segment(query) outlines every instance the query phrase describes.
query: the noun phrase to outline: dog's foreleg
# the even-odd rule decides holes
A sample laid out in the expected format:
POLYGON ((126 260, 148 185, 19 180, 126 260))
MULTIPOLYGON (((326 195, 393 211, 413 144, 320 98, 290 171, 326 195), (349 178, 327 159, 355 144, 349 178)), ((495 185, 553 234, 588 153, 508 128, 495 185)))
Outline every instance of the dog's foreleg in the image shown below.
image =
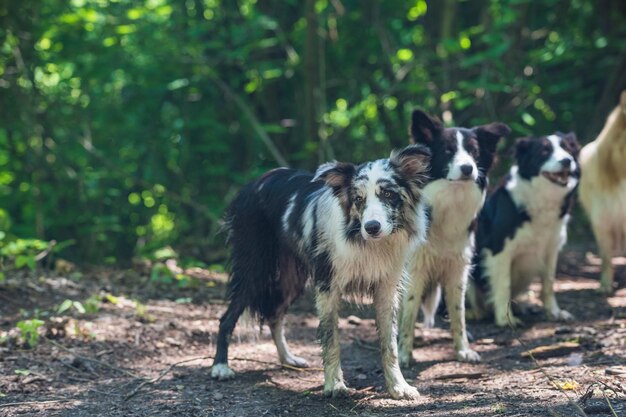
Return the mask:
POLYGON ((484 265, 485 273, 488 277, 491 290, 490 298, 493 305, 496 324, 501 327, 505 327, 509 326, 514 327, 522 323, 513 313, 511 307, 511 279, 511 256, 509 252, 505 250, 495 255, 485 254, 484 261, 484 265))
POLYGON ((399 297, 397 285, 399 279, 394 282, 386 282, 379 284, 374 296, 374 303, 376 311, 376 324, 380 345, 382 365, 388 391, 394 399, 414 399, 420 396, 417 389, 409 385, 405 380, 401 372, 398 360, 397 341, 397 325, 396 320, 398 299, 399 297))
POLYGON ((316 303, 319 319, 318 337, 322 346, 322 357, 324 368, 324 395, 329 396, 336 397, 345 395, 348 391, 344 381, 341 367, 340 354, 340 345, 338 329, 338 311, 341 300, 340 294, 332 290, 318 290, 316 294, 316 303))
POLYGON ((423 294, 425 283, 425 278, 420 275, 421 271, 416 266, 409 266, 407 271, 405 271, 406 290, 402 295, 402 300, 400 308, 400 316, 398 332, 399 358, 399 363, 404 367, 408 366, 412 360, 412 353, 414 341, 414 334, 415 324, 419 310, 420 304, 423 294))
POLYGON ((309 367, 308 362, 304 359, 294 355, 290 351, 285 338, 284 331, 284 315, 279 316, 281 317, 276 318, 270 322, 270 328, 277 350, 280 362, 284 364, 301 368, 309 367))
POLYGON ((573 320, 574 318, 570 313, 560 308, 557 302, 554 291, 555 277, 558 254, 558 246, 554 245, 548 250, 544 263, 544 267, 541 273, 542 284, 541 295, 544 309, 549 319, 554 320, 573 320))
POLYGON ((597 242, 602 263, 601 268, 601 274, 599 291, 606 294, 609 294, 613 292, 614 268, 612 264, 613 245, 613 241, 610 230, 607 230, 607 226, 601 226, 604 220, 597 219, 593 219, 594 233, 597 242))
POLYGON ((458 360, 468 362, 476 362, 480 360, 480 355, 471 348, 468 341, 465 318, 465 294, 469 271, 469 265, 461 264, 450 269, 449 273, 443 279, 443 284, 445 292, 455 352, 458 360))

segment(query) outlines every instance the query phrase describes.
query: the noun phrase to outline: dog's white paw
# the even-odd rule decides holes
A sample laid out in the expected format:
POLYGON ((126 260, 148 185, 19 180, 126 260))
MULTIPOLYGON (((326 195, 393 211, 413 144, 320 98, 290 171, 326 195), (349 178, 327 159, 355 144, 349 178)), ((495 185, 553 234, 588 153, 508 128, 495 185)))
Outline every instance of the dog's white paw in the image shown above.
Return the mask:
POLYGON ((338 381, 333 384, 324 384, 324 395, 328 397, 336 398, 340 398, 349 396, 350 391, 347 387, 343 381, 338 381))
POLYGON ((211 373, 211 377, 220 381, 232 379, 235 377, 235 373, 227 364, 219 363, 212 366, 211 373))
POLYGON ((469 348, 464 349, 460 350, 456 353, 457 360, 464 362, 479 362, 481 359, 480 355, 475 351, 469 348))
POLYGON ((567 311, 565 310, 560 309, 556 309, 556 310, 549 313, 548 315, 551 320, 566 321, 572 321, 575 319, 573 315, 567 311))
POLYGON ((289 355, 281 360, 282 365, 283 364, 288 365, 299 368, 306 368, 310 367, 309 363, 303 358, 297 356, 289 355))
POLYGON ((404 399, 407 400, 413 400, 417 399, 421 396, 416 388, 411 386, 407 383, 403 381, 402 383, 398 383, 389 387, 388 390, 389 394, 391 395, 393 399, 400 400, 404 399))

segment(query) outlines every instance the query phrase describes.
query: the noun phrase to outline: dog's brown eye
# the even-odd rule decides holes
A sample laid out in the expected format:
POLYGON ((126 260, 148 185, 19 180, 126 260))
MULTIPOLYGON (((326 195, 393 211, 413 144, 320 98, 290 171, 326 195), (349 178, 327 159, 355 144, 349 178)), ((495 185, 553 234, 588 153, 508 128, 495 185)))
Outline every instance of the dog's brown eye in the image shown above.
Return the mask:
POLYGON ((391 198, 392 194, 390 191, 384 191, 383 196, 386 198, 391 198))

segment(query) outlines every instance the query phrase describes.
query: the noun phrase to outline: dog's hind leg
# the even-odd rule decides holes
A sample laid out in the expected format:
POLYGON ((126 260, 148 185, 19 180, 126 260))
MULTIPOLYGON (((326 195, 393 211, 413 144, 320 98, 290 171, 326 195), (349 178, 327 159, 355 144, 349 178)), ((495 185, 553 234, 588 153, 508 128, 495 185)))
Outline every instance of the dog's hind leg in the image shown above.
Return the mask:
POLYGON ((374 295, 374 302, 376 313, 376 324, 380 345, 382 365, 388 392, 395 399, 416 399, 420 395, 417 389, 406 382, 401 372, 398 360, 397 331, 397 316, 398 292, 397 287, 392 281, 379 284, 374 295))
POLYGON ((269 324, 274 342, 277 349, 280 362, 284 364, 300 368, 304 368, 309 367, 308 362, 304 359, 296 356, 291 353, 285 339, 284 330, 284 314, 271 320, 269 324))
POLYGON ((211 371, 211 377, 220 380, 225 380, 233 378, 235 375, 234 371, 228 366, 228 350, 230 338, 234 328, 239 318, 245 309, 247 307, 234 299, 230 304, 226 312, 220 320, 219 333, 218 333, 216 354, 211 371))
POLYGON ((231 258, 232 269, 228 287, 229 307, 221 318, 217 340, 217 352, 211 372, 212 378, 222 380, 234 377, 234 372, 228 365, 228 349, 232 333, 241 314, 248 308, 254 317, 267 318, 263 310, 276 299, 271 296, 275 293, 272 286, 276 281, 277 271, 278 241, 268 221, 258 209, 256 200, 244 192, 234 201, 230 220, 232 253, 231 258))
POLYGON ((451 331, 457 359, 461 361, 470 362, 476 362, 480 360, 480 355, 472 349, 469 344, 466 328, 465 313, 465 294, 469 271, 469 266, 461 264, 451 270, 444 279, 443 283, 450 321, 451 331))
POLYGON ((422 303, 421 308, 424 318, 423 324, 424 328, 435 328, 435 317, 439 307, 441 300, 441 285, 436 285, 424 298, 422 303))
POLYGON ((283 247, 280 251, 278 274, 277 280, 272 284, 274 287, 272 294, 280 294, 280 297, 274 296, 275 301, 264 306, 263 316, 268 320, 274 342, 276 346, 280 362, 284 364, 302 368, 310 366, 305 359, 296 356, 291 353, 287 344, 284 333, 284 316, 289 306, 300 296, 304 289, 308 278, 308 271, 305 265, 297 259, 295 255, 287 248, 283 247))

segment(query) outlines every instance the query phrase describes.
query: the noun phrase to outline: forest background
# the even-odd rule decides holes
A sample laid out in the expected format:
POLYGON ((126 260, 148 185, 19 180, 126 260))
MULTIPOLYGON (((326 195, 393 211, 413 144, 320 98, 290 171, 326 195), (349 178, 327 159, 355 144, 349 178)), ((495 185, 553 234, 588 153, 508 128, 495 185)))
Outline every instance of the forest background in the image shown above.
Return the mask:
MULTIPOLYGON (((439 1, 307 0, 145 0, 1 0, 0 5, 0 253, 5 267, 34 268, 41 254, 50 250, 79 264, 123 264, 134 258, 178 257, 182 265, 199 265, 221 270, 226 253, 220 220, 223 210, 243 184, 268 169, 281 165, 310 169, 331 158, 356 162, 383 156, 407 143, 408 115, 415 106, 440 116, 447 124, 469 126, 498 120, 510 124, 514 133, 500 146, 502 157, 493 177, 501 176, 510 164, 508 155, 515 137, 574 130, 582 143, 593 140, 626 84, 626 2, 619 0, 443 0, 439 1)), ((574 223, 574 237, 591 241, 583 220, 574 223)))

